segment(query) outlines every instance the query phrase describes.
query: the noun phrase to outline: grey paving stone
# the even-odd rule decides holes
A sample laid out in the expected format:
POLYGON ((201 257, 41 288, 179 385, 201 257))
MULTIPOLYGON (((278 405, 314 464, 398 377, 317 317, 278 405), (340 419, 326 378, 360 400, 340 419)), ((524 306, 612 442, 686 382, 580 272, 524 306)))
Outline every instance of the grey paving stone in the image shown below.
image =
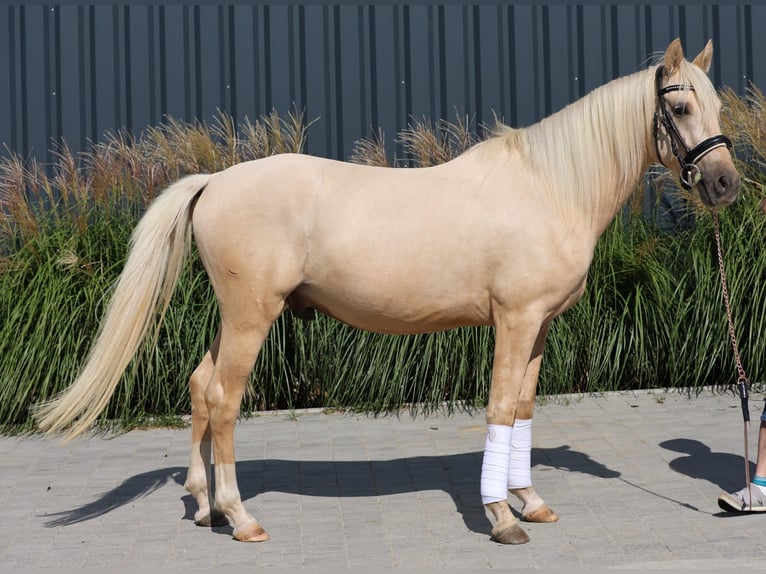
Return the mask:
MULTIPOLYGON (((0 504, 0 563, 5 568, 83 568, 140 570, 152 566, 193 569, 232 566, 267 569, 425 569, 464 569, 631 568, 762 569, 766 561, 766 515, 725 515, 715 505, 718 493, 744 485, 742 426, 737 397, 704 391, 698 396, 657 391, 543 398, 535 412, 532 477, 539 492, 561 516, 556 524, 522 524, 532 539, 528 545, 508 547, 489 541, 490 528, 479 499, 479 481, 485 428, 483 411, 373 417, 368 415, 305 411, 270 413, 240 420, 236 432, 239 484, 245 506, 254 513, 273 538, 269 542, 251 545, 234 542, 230 527, 201 528, 193 525, 193 501, 183 488, 188 460, 189 430, 141 430, 110 437, 92 435, 62 446, 54 439, 35 437, 0 437, 0 504)), ((752 413, 760 413, 763 395, 751 394, 752 413)), ((751 456, 756 452, 757 418, 749 435, 751 456)), ((512 509, 521 510, 519 502, 511 498, 512 509)))

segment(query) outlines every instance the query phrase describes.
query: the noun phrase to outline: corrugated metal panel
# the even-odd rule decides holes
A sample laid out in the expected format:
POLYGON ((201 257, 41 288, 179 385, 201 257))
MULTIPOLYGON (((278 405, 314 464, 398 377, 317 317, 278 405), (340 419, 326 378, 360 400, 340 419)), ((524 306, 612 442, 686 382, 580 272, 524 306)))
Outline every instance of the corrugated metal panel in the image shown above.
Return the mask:
POLYGON ((762 88, 766 82, 766 37, 758 32, 766 25, 766 6, 759 4, 701 3, 529 3, 515 4, 446 2, 437 4, 393 2, 365 4, 312 1, 301 3, 229 2, 143 4, 71 1, 55 4, 11 2, 0 5, 0 143, 23 154, 47 160, 51 141, 65 139, 75 151, 102 137, 104 131, 125 127, 136 133, 167 115, 186 120, 210 120, 219 108, 237 119, 255 118, 272 110, 305 109, 308 119, 319 118, 310 131, 309 152, 343 159, 349 155, 354 141, 381 127, 390 138, 415 117, 454 119, 457 112, 478 122, 491 122, 494 113, 514 126, 529 125, 611 79, 637 70, 678 35, 692 56, 712 37, 716 48, 712 76, 715 83, 743 93, 751 81, 762 88))

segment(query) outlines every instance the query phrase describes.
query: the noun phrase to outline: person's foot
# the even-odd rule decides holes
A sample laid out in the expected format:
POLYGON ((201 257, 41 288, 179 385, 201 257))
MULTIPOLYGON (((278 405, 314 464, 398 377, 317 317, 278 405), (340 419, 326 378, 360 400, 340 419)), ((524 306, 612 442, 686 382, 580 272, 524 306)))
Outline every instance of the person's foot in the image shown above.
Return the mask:
POLYGON ((749 488, 746 487, 741 490, 731 494, 725 493, 721 494, 718 499, 718 505, 722 510, 730 512, 766 512, 766 488, 752 483, 749 488))

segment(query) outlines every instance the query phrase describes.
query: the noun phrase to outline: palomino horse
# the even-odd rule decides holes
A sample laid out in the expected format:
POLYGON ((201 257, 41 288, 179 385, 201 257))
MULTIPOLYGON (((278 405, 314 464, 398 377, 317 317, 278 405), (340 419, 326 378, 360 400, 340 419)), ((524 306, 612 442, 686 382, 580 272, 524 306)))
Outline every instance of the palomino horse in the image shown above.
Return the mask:
POLYGON ((298 314, 314 309, 355 327, 381 333, 408 334, 493 324, 496 334, 491 387, 486 411, 487 431, 481 479, 481 496, 493 525, 491 538, 502 543, 525 543, 529 538, 509 508, 508 491, 521 500, 523 520, 548 523, 558 518, 533 489, 530 474, 531 424, 543 347, 551 321, 581 298, 598 238, 633 191, 651 163, 659 161, 680 175, 686 187, 698 186, 703 203, 715 208, 735 201, 740 179, 719 126, 720 102, 707 74, 713 54, 710 41, 692 64, 685 60, 679 40, 670 43, 661 63, 604 85, 561 111, 526 129, 503 128, 449 163, 427 168, 397 169, 363 166, 302 155, 281 155, 243 163, 214 174, 192 175, 179 180, 155 200, 135 229, 129 255, 91 353, 77 380, 58 398, 38 408, 39 427, 50 432, 67 429, 70 438, 84 431, 100 414, 145 335, 167 306, 193 234, 220 307, 221 326, 208 352, 189 379, 192 404, 192 449, 185 487, 197 501, 196 523, 209 526, 222 512, 233 527, 234 539, 261 542, 269 536, 241 502, 235 471, 234 430, 247 380, 271 325, 287 308, 298 314), (215 493, 210 492, 211 447, 215 465, 215 493))

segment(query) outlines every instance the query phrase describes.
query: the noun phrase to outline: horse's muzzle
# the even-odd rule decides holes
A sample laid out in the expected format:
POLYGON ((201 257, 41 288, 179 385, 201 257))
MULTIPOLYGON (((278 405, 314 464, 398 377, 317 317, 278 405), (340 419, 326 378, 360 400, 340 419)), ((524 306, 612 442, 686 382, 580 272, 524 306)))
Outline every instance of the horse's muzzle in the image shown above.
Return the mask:
POLYGON ((730 168, 705 170, 699 184, 699 192, 703 203, 710 207, 724 207, 734 203, 737 197, 739 188, 741 184, 741 177, 735 168, 731 167, 730 168))

